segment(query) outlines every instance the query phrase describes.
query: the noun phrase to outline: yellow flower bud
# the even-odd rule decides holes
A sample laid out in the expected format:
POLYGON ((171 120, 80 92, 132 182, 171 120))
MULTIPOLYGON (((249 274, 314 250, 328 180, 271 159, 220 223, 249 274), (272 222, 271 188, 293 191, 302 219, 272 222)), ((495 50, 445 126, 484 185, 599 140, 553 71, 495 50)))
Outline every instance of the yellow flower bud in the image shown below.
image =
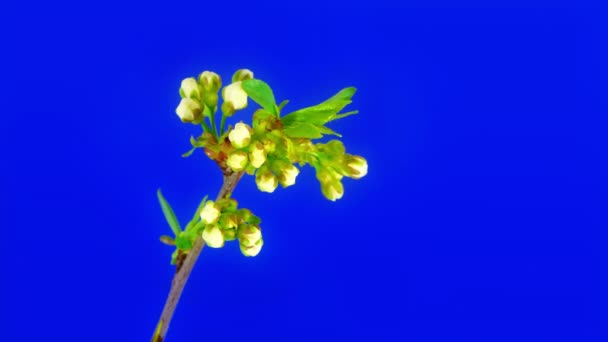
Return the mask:
POLYGON ((246 225, 240 229, 239 228, 238 235, 239 241, 241 245, 248 247, 255 245, 262 237, 261 231, 259 227, 252 225, 246 225))
POLYGON ((249 156, 251 164, 254 168, 259 168, 266 160, 266 152, 264 148, 264 145, 260 143, 256 143, 255 145, 251 147, 249 156))
POLYGON ((236 151, 229 155, 228 160, 227 158, 226 164, 234 171, 240 171, 244 170, 247 165, 248 161, 248 158, 246 153, 241 151, 236 151))
POLYGON ((199 100, 201 99, 201 95, 199 86, 197 82, 193 77, 182 80, 181 84, 180 93, 184 98, 196 99, 199 100))
POLYGON ((344 190, 343 186, 341 182, 337 180, 327 183, 322 183, 321 188, 322 186, 322 192, 324 196, 328 199, 332 201, 336 201, 338 199, 342 198, 343 194, 344 194, 344 190))
POLYGON ((232 82, 234 83, 250 79, 253 79, 253 73, 251 70, 247 69, 240 69, 235 72, 235 73, 232 78, 232 82))
POLYGON ((247 105, 247 100, 248 98, 247 94, 242 87, 242 83, 240 81, 231 84, 223 88, 222 95, 224 101, 230 105, 232 109, 237 110, 244 109, 247 105))
POLYGON ((239 149, 248 146, 250 142, 251 136, 250 127, 242 122, 238 122, 235 126, 229 133, 228 137, 231 143, 235 148, 239 149))
POLYGON ((277 188, 278 184, 278 179, 272 172, 268 171, 262 173, 256 172, 256 182, 257 186, 260 191, 265 192, 271 193, 277 188))
POLYGON ((215 202, 210 200, 205 203, 205 205, 201 211, 200 215, 201 221, 205 224, 210 224, 215 223, 218 221, 220 214, 220 210, 216 207, 218 206, 214 203, 215 202))
POLYGON ((221 248, 224 244, 224 238, 222 232, 216 224, 212 224, 205 227, 202 233, 202 237, 206 244, 210 247, 215 248, 221 248))
POLYGON ((199 103, 189 98, 183 98, 180 103, 176 109, 176 114, 180 117, 181 121, 185 123, 194 122, 200 120, 202 111, 199 103))
POLYGON ((280 182, 283 187, 287 187, 292 185, 295 184, 295 180, 298 175, 300 171, 292 164, 288 164, 281 168, 281 170, 279 176, 279 180, 280 182))
POLYGON ((261 239, 254 245, 249 247, 245 246, 242 244, 240 244, 240 248, 243 255, 250 257, 254 257, 258 255, 262 248, 263 244, 263 239, 261 239))
POLYGON ((346 165, 349 172, 349 176, 355 179, 358 179, 363 177, 367 174, 368 170, 368 166, 367 162, 363 157, 357 156, 353 156, 350 158, 348 158, 346 165))

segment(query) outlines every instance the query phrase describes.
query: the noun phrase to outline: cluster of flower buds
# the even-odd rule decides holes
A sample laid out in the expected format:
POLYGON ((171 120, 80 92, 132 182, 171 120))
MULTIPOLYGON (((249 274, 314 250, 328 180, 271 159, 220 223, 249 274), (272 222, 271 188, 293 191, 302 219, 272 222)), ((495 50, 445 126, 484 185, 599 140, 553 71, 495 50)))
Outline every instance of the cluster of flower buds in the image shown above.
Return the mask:
POLYGON ((260 119, 264 114, 264 110, 258 110, 254 116, 254 128, 242 122, 237 123, 233 129, 229 131, 228 138, 229 146, 225 146, 226 164, 232 171, 237 172, 243 171, 251 175, 255 175, 256 183, 260 191, 272 193, 280 184, 284 187, 294 185, 299 172, 298 168, 294 166, 289 155, 288 150, 294 150, 293 142, 282 134, 281 130, 275 127, 279 122, 274 116, 266 115, 267 119, 260 119), (261 125, 265 129, 260 129, 261 125))
POLYGON ((176 110, 176 114, 178 115, 182 122, 199 124, 203 121, 205 116, 209 116, 217 110, 218 100, 218 92, 221 87, 222 83, 220 76, 213 72, 205 71, 199 75, 198 80, 193 77, 187 78, 182 81, 179 92, 182 99, 176 110))
POLYGON ((214 248, 219 248, 224 246, 225 241, 230 241, 238 239, 241 251, 245 256, 256 256, 260 251, 263 245, 263 241, 259 225, 261 222, 260 218, 254 215, 247 209, 238 209, 236 200, 229 198, 225 198, 216 202, 212 201, 206 201, 200 212, 200 233, 203 239, 208 246, 214 248))

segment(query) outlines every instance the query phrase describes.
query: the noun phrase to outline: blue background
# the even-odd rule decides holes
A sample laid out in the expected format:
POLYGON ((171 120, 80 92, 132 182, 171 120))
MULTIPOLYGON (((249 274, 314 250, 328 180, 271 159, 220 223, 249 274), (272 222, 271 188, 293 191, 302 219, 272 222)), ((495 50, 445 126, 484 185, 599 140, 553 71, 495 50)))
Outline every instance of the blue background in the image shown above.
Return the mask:
MULTIPOLYGON (((366 341, 600 341, 607 337, 607 274, 603 233, 607 225, 606 80, 607 43, 606 12, 598 7, 552 6, 403 5, 398 3, 277 5, 262 2, 243 8, 233 3, 218 9, 198 4, 4 4, 0 16, 2 56, 1 71, 1 260, 0 331, 4 341, 26 341, 45 337, 53 341, 147 341, 151 336, 167 294, 173 271, 169 264, 171 249, 158 242, 159 235, 169 233, 154 194, 159 186, 184 222, 205 194, 215 196, 222 182, 218 169, 199 152, 189 159, 180 158, 197 127, 181 124, 175 113, 180 79, 213 69, 227 80, 236 69, 246 67, 273 86, 278 100, 291 99, 286 111, 318 103, 347 85, 359 88, 351 107, 361 114, 333 124, 350 152, 368 158, 369 176, 357 181, 345 180, 345 197, 334 204, 324 199, 311 169, 303 169, 295 186, 270 195, 259 192, 250 176, 242 181, 234 196, 263 218, 265 245, 258 258, 243 258, 235 242, 220 250, 205 248, 182 298, 166 341, 232 341, 353 340, 358 337, 366 341)), ((235 118, 249 121, 251 110, 235 118)))

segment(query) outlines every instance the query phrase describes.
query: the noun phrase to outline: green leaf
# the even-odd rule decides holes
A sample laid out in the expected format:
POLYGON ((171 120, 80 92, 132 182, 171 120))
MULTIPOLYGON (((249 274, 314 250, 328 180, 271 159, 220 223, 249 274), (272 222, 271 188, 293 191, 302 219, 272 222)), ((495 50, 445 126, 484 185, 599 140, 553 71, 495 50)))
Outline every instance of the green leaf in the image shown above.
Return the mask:
POLYGON ((285 106, 289 103, 289 100, 285 100, 281 102, 278 106, 278 110, 281 111, 282 111, 285 106))
POLYGON ((179 223, 176 217, 174 212, 168 202, 164 198, 160 189, 157 189, 157 196, 162 209, 164 215, 175 236, 178 236, 181 232, 181 228, 179 223))
POLYGON ((332 117, 331 117, 329 121, 333 121, 336 120, 341 119, 348 116, 358 114, 358 111, 356 110, 354 111, 353 111, 341 114, 336 115, 332 117))
POLYGON ((198 147, 193 147, 192 149, 186 152, 181 155, 184 158, 186 158, 190 156, 197 148, 198 147))
POLYGON ((328 135, 334 135, 340 137, 342 137, 342 135, 336 132, 325 126, 320 126, 316 127, 318 128, 320 133, 328 135))
POLYGON ((207 194, 202 200, 199 205, 196 211, 192 220, 190 221, 192 222, 196 221, 199 217, 200 213, 202 210, 208 198, 207 194))
POLYGON ((352 102, 351 99, 355 92, 355 88, 349 87, 342 90, 330 98, 317 105, 305 108, 292 112, 280 119, 284 126, 291 126, 296 124, 294 123, 309 123, 320 126, 330 121, 344 117, 355 113, 356 112, 351 112, 343 114, 338 114, 343 108, 352 102))
POLYGON ((174 252, 172 253, 171 258, 171 265, 175 265, 176 264, 178 255, 179 249, 176 248, 174 252))
POLYGON ((176 237, 175 244, 178 249, 186 251, 191 249, 193 245, 192 241, 189 237, 184 234, 180 234, 180 235, 176 237))
POLYGON ((160 238, 160 241, 165 244, 171 246, 175 246, 175 240, 170 237, 166 235, 162 235, 160 238))
POLYGON ((284 128, 284 133, 288 136, 292 138, 301 138, 314 139, 321 138, 322 135, 318 127, 312 124, 308 123, 300 123, 290 127, 284 128))
POLYGON ((355 95, 356 89, 355 87, 348 87, 341 90, 325 102, 332 101, 340 100, 345 101, 343 100, 350 101, 352 97, 353 96, 355 95))
POLYGON ((278 114, 275 100, 274 95, 269 85, 262 81, 258 79, 251 79, 242 81, 242 86, 245 91, 248 95, 252 99, 266 110, 276 115, 278 114))

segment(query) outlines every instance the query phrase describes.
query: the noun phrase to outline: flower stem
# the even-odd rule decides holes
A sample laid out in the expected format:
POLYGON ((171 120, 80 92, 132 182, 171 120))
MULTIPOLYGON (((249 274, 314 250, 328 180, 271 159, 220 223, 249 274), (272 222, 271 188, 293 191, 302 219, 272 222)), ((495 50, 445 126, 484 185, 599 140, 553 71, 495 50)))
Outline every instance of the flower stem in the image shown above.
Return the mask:
MULTIPOLYGON (((154 334, 152 338, 152 342, 163 342, 164 340, 176 308, 184 288, 194 266, 204 246, 204 240, 199 236, 191 249, 188 253, 180 267, 177 267, 176 272, 172 281, 170 291, 162 312, 154 334)), ((244 172, 232 173, 224 174, 224 181, 216 199, 217 201, 231 194, 235 188, 244 172)))
POLYGON ((223 112, 222 115, 222 117, 220 125, 220 135, 223 135, 224 133, 225 128, 226 116, 223 112))
POLYGON ((214 137, 219 138, 217 131, 217 128, 215 122, 215 113, 211 113, 210 118, 210 123, 213 131, 211 132, 216 136, 214 137))

